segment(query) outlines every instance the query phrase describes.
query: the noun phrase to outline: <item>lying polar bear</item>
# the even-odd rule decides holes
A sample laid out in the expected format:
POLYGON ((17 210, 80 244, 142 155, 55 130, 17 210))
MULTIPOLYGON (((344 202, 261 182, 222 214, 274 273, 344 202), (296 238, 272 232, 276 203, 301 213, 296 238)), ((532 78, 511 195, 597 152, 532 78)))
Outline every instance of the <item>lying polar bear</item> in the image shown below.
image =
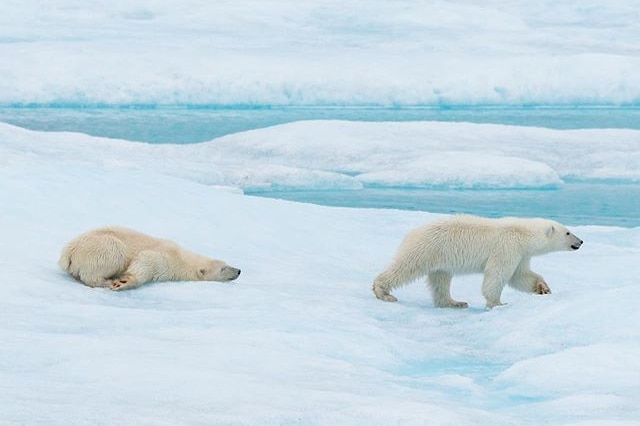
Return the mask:
POLYGON ((240 275, 240 269, 229 266, 224 262, 199 255, 182 248, 172 241, 157 238, 123 227, 106 227, 93 230, 76 237, 63 249, 59 261, 60 267, 76 279, 89 287, 108 287, 113 290, 131 289, 152 281, 217 281, 224 282, 234 280, 240 275))
POLYGON ((438 307, 465 308, 467 303, 451 299, 450 285, 453 274, 484 273, 482 292, 488 308, 501 305, 501 293, 506 284, 522 291, 546 295, 551 292, 543 277, 530 270, 530 257, 552 252, 567 250, 578 250, 583 242, 559 222, 538 218, 509 218, 491 219, 467 215, 458 215, 442 219, 410 231, 401 244, 390 266, 375 278, 372 290, 378 299, 395 303, 397 299, 389 293, 394 289, 426 275, 434 303, 438 307))

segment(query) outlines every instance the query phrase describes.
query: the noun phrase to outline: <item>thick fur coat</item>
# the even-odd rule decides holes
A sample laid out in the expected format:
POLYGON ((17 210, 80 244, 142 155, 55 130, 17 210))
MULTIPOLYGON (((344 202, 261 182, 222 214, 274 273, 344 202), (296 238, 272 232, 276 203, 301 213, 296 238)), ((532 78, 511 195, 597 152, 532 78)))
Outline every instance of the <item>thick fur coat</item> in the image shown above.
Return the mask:
POLYGON ((223 261, 209 258, 189 251, 168 240, 157 238, 123 227, 107 227, 90 231, 75 238, 63 248, 58 265, 79 281, 90 287, 108 287, 114 290, 119 290, 133 288, 152 281, 232 281, 240 275, 240 269, 229 266, 223 261))
POLYGON ((482 292, 488 308, 501 305, 501 293, 506 284, 522 291, 546 295, 550 290, 543 277, 530 270, 530 257, 561 250, 577 250, 584 243, 560 223, 551 220, 536 218, 508 218, 492 219, 466 215, 458 215, 431 223, 410 231, 401 244, 390 266, 374 279, 373 292, 379 299, 392 302, 398 300, 389 293, 395 288, 409 283, 426 275, 435 306, 441 307, 467 307, 467 303, 453 300, 450 294, 450 285, 452 277, 457 274, 484 273, 482 292))

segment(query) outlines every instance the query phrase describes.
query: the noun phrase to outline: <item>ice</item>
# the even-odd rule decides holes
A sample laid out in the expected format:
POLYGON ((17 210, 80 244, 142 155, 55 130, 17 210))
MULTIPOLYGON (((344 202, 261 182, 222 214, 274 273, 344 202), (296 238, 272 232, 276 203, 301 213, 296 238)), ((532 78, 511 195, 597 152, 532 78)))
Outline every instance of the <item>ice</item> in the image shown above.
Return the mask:
MULTIPOLYGON (((638 132, 612 131, 565 132, 495 126, 448 125, 431 123, 358 125, 336 122, 310 122, 245 133, 198 145, 155 146, 67 133, 41 133, 0 125, 0 270, 0 425, 171 425, 252 424, 421 425, 634 425, 640 417, 639 388, 640 314, 635 303, 639 297, 640 228, 585 226, 571 228, 586 242, 579 251, 550 254, 533 260, 532 267, 546 277, 554 293, 545 297, 506 290, 502 298, 508 305, 486 312, 478 275, 455 277, 452 296, 470 302, 469 310, 434 309, 422 282, 397 290, 398 304, 378 302, 370 291, 373 278, 390 260, 405 232, 439 216, 423 212, 323 207, 248 196, 212 183, 236 184, 234 174, 264 158, 264 181, 280 182, 275 166, 347 176, 361 170, 383 170, 385 154, 419 162, 420 155, 460 153, 461 162, 471 161, 484 143, 497 171, 511 174, 517 157, 528 170, 553 170, 560 177, 594 178, 586 172, 595 168, 636 179, 638 165, 624 159, 633 154, 638 132), (105 224, 119 224, 173 240, 190 249, 226 260, 244 271, 235 283, 159 283, 122 293, 84 287, 56 268, 60 248, 76 234, 105 224), (327 171, 332 148, 343 149, 334 157, 338 171, 327 171)), ((482 173, 473 175, 473 184, 485 181, 482 173)))
MULTIPOLYGON (((0 123, 0 426, 45 425, 325 425, 632 426, 640 419, 639 228, 589 226, 571 227, 586 242, 578 252, 550 254, 533 260, 532 267, 546 278, 554 293, 541 297, 504 290, 502 307, 485 311, 478 274, 454 278, 453 297, 470 302, 467 310, 434 309, 422 282, 397 290, 397 304, 378 302, 370 291, 374 276, 387 265, 406 231, 441 216, 425 212, 324 207, 248 196, 243 191, 338 189, 357 190, 367 186, 470 188, 548 188, 575 181, 640 182, 640 130, 561 130, 461 123, 369 123, 306 121, 241 133, 194 145, 154 145, 61 132, 35 132, 0 123), (242 277, 232 284, 158 283, 123 293, 83 287, 56 267, 61 247, 81 231, 113 223, 163 237, 242 268, 242 277)), ((640 105, 639 7, 628 0, 510 1, 298 1, 294 0, 76 1, 3 0, 0 17, 0 105, 160 107, 164 105, 214 106, 485 106, 636 106, 640 105)))
POLYGON ((445 151, 422 156, 417 160, 410 160, 405 163, 400 163, 384 170, 360 174, 356 177, 364 183, 372 185, 401 187, 438 186, 457 188, 500 188, 504 189, 523 188, 542 188, 560 185, 562 181, 555 171, 546 164, 516 157, 493 155, 488 155, 481 152, 449 152, 445 151))
POLYGON ((557 187, 567 181, 619 181, 638 182, 640 178, 640 130, 559 130, 511 126, 432 122, 372 123, 334 121, 310 121, 293 123, 230 135, 206 143, 186 145, 156 145, 109 139, 62 132, 38 133, 0 123, 1 152, 5 152, 5 161, 11 161, 14 150, 23 151, 27 145, 29 154, 35 158, 52 158, 90 165, 158 172, 209 185, 220 185, 255 191, 284 190, 357 190, 365 186, 437 187, 456 188, 542 188, 557 187))
POLYGON ((638 8, 633 2, 623 0, 515 1, 488 0, 482 3, 451 1, 428 2, 369 0, 337 1, 255 0, 238 3, 232 0, 145 1, 81 2, 66 0, 45 3, 35 0, 4 0, 0 22, 0 74, 0 104, 99 105, 371 105, 394 106, 431 105, 639 105, 640 97, 638 8))
POLYGON ((571 395, 583 389, 597 389, 601 392, 616 394, 620 392, 624 393, 636 389, 640 380, 640 371, 636 370, 624 371, 618 370, 615 365, 632 365, 640 354, 640 348, 625 343, 610 344, 600 343, 583 347, 575 347, 549 355, 545 355, 516 363, 497 377, 496 382, 518 389, 521 393, 530 396, 561 395, 571 395), (583 362, 576 363, 577 358, 583 362), (618 373, 617 377, 610 376, 618 373))

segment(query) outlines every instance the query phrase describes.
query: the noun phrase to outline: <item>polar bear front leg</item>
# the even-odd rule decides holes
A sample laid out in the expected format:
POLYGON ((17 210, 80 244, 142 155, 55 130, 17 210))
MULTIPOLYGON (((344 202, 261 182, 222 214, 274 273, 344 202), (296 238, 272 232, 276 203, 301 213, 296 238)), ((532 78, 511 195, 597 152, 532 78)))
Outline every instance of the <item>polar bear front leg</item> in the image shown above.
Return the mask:
POLYGON ((485 267, 484 277, 482 287, 482 293, 486 300, 486 307, 490 309, 494 307, 504 305, 501 301, 501 294, 504 287, 514 274, 518 264, 517 262, 513 262, 509 263, 504 257, 498 256, 493 257, 495 258, 489 259, 485 267))
POLYGON ((551 294, 551 290, 543 277, 533 272, 530 271, 526 273, 515 275, 510 279, 509 284, 512 287, 520 291, 542 295, 547 294, 551 294))
POLYGON ((552 293, 548 285, 542 276, 534 272, 529 269, 529 259, 524 259, 518 266, 514 274, 509 281, 510 286, 520 291, 542 295, 552 293))
POLYGON ((483 282, 482 289, 482 293, 486 300, 486 307, 489 309, 495 308, 493 307, 504 305, 501 301, 501 293, 504 287, 505 282, 490 276, 488 278, 485 272, 485 278, 483 282))
POLYGON ((541 279, 534 284, 533 291, 536 294, 542 295, 547 294, 551 294, 551 291, 549 287, 545 281, 541 279))

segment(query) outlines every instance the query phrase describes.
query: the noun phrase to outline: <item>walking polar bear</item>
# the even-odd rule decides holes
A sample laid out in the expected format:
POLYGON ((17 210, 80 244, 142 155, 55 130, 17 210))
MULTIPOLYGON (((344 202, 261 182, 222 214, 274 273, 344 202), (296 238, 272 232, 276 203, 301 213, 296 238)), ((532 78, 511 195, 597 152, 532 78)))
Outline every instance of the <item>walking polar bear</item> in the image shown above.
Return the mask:
POLYGON ((106 227, 90 231, 75 238, 63 249, 59 261, 59 266, 79 281, 90 287, 108 287, 113 290, 120 290, 134 288, 149 282, 158 281, 232 281, 240 275, 240 269, 229 266, 223 261, 212 259, 189 251, 168 240, 156 238, 124 227, 106 227))
POLYGON ((543 277, 530 270, 530 257, 552 252, 567 250, 578 250, 583 242, 559 222, 538 218, 509 218, 491 219, 467 215, 457 215, 428 224, 410 231, 401 244, 394 259, 389 267, 375 278, 372 290, 378 299, 390 302, 398 300, 389 293, 394 289, 426 275, 435 307, 466 308, 468 304, 451 298, 449 285, 454 274, 484 273, 482 291, 488 309, 502 304, 501 293, 506 284, 518 290, 538 294, 547 294, 551 292, 543 277))

